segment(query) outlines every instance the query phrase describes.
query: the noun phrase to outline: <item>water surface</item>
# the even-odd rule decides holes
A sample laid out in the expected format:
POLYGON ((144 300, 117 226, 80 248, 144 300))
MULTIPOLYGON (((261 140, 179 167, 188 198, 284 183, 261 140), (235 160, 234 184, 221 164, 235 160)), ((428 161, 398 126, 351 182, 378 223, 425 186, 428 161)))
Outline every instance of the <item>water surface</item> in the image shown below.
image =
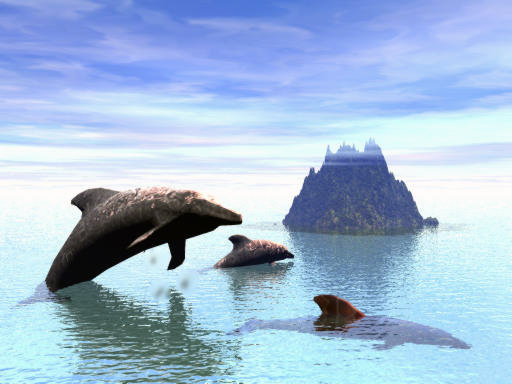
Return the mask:
POLYGON ((17 304, 31 295, 44 278, 53 259, 80 216, 80 212, 69 204, 70 199, 27 192, 19 196, 6 196, 1 200, 0 239, 1 272, 0 277, 0 382, 172 382, 176 383, 209 382, 313 383, 410 382, 509 382, 512 373, 509 357, 512 352, 512 283, 510 204, 500 201, 436 201, 437 215, 442 223, 439 229, 394 236, 345 236, 288 232, 279 224, 288 207, 286 202, 276 208, 264 209, 265 201, 256 199, 249 207, 245 200, 230 205, 244 213, 244 226, 226 227, 187 241, 187 259, 181 267, 173 271, 166 270, 170 255, 167 247, 162 246, 136 256, 104 273, 93 281, 66 288, 58 293, 61 300, 46 300, 26 305, 17 304), (229 333, 251 319, 274 320, 319 316, 319 309, 311 298, 320 293, 336 294, 349 300, 365 313, 407 320, 441 329, 471 345, 471 349, 461 350, 431 345, 406 344, 387 350, 373 349, 375 341, 350 339, 275 329, 263 329, 238 336, 229 333), (266 265, 220 270, 208 268, 232 249, 228 237, 235 233, 285 243, 296 258, 273 266, 266 265))

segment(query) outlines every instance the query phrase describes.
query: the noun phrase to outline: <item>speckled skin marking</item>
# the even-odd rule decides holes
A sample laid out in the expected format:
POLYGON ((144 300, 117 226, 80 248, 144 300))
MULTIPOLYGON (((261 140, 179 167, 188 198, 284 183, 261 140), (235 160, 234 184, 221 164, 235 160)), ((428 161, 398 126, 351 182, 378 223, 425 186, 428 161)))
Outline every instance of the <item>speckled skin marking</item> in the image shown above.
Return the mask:
MULTIPOLYGON (((49 289, 53 291, 84 281, 90 280, 109 268, 142 251, 169 242, 182 242, 184 258, 184 240, 211 231, 221 225, 233 225, 242 223, 241 215, 224 207, 195 191, 187 190, 175 190, 165 187, 144 188, 119 192, 100 188, 87 190, 76 196, 71 202, 82 210, 82 218, 77 224, 54 260, 45 281, 49 289)), ((181 264, 182 260, 175 264, 173 268, 181 264)))
POLYGON ((229 239, 233 244, 233 249, 230 253, 220 260, 213 266, 216 268, 228 268, 233 267, 253 265, 266 263, 270 263, 288 258, 294 258, 293 254, 289 252, 285 246, 268 240, 251 240, 242 235, 232 235, 229 239))

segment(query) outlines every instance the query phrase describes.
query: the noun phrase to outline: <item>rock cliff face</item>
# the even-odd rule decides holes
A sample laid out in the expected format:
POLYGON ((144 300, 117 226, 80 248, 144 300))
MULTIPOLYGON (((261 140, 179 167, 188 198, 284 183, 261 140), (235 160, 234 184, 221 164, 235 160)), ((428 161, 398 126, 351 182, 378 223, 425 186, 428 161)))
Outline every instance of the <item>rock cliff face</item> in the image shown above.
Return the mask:
POLYGON ((324 163, 318 172, 311 168, 299 195, 294 198, 293 203, 283 222, 286 227, 292 230, 331 232, 346 234, 381 234, 407 232, 423 227, 424 221, 410 192, 403 181, 396 180, 389 171, 381 149, 371 138, 366 144, 363 152, 357 151, 354 146, 342 145, 334 154, 328 147, 324 163))

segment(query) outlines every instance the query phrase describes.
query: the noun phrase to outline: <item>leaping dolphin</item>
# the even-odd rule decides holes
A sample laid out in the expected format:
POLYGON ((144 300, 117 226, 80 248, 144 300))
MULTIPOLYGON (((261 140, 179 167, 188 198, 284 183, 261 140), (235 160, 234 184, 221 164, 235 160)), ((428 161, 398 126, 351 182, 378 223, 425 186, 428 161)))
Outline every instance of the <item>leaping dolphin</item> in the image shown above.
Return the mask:
POLYGON ((461 349, 467 349, 471 347, 463 341, 440 329, 427 326, 404 320, 395 319, 385 316, 367 316, 346 300, 333 295, 317 295, 314 299, 322 311, 322 315, 316 318, 312 317, 307 317, 296 319, 263 321, 255 319, 250 320, 241 327, 233 331, 232 334, 250 332, 260 329, 292 330, 305 333, 320 334, 345 338, 384 341, 384 344, 378 344, 373 347, 379 349, 389 349, 405 343, 432 345, 461 349))
POLYGON ((226 268, 261 264, 268 263, 270 264, 276 261, 283 260, 287 258, 294 258, 293 254, 289 252, 285 246, 268 240, 252 240, 242 235, 234 235, 228 238, 233 244, 233 248, 231 252, 215 264, 213 268, 226 268))
POLYGON ((53 292, 68 286, 92 279, 111 267, 145 250, 165 243, 169 244, 171 259, 167 269, 174 269, 183 263, 185 256, 185 243, 186 239, 211 231, 222 225, 233 225, 242 223, 241 215, 192 190, 175 190, 164 187, 143 188, 120 192, 102 188, 88 189, 74 197, 71 202, 83 212, 81 218, 55 258, 45 280, 49 289, 53 292))

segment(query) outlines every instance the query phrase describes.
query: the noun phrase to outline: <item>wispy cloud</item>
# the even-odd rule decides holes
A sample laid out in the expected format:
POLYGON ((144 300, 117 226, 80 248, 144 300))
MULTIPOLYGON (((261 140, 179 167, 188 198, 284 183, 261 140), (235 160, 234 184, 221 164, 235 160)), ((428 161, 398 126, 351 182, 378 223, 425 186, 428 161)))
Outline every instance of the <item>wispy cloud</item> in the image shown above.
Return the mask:
POLYGON ((36 0, 2 0, 2 3, 18 8, 24 8, 26 12, 32 12, 37 13, 37 17, 65 18, 76 19, 86 14, 101 8, 101 5, 93 1, 87 0, 47 0, 43 2, 36 0))
POLYGON ((173 2, 126 2, 4 0, 0 22, 0 161, 17 161, 2 178, 14 177, 18 168, 63 164, 50 170, 73 178, 72 166, 89 167, 91 174, 101 173, 94 160, 121 164, 112 174, 144 164, 147 171, 165 169, 171 157, 179 170, 223 173, 237 163, 236 173, 265 172, 269 167, 299 173, 298 168, 319 164, 326 144, 344 140, 360 142, 373 135, 391 155, 390 162, 423 166, 448 162, 461 165, 511 159, 495 146, 512 142, 510 122, 512 58, 508 36, 512 35, 512 7, 508 1, 400 2, 319 3, 314 9, 305 1, 258 5, 257 9, 247 3, 227 6, 222 0, 199 8, 173 2))
POLYGON ((389 156, 390 163, 397 165, 451 166, 456 165, 464 165, 479 164, 485 162, 493 162, 512 159, 512 142, 502 142, 498 143, 483 143, 453 146, 445 146, 421 151, 397 153, 394 153, 389 156))
POLYGON ((192 25, 205 27, 231 35, 238 35, 245 33, 259 35, 259 37, 264 37, 260 35, 267 35, 266 37, 279 38, 279 37, 294 38, 307 38, 313 36, 307 29, 282 24, 263 21, 259 21, 247 18, 245 19, 235 19, 231 18, 227 19, 210 18, 208 19, 189 19, 188 23, 192 25))

